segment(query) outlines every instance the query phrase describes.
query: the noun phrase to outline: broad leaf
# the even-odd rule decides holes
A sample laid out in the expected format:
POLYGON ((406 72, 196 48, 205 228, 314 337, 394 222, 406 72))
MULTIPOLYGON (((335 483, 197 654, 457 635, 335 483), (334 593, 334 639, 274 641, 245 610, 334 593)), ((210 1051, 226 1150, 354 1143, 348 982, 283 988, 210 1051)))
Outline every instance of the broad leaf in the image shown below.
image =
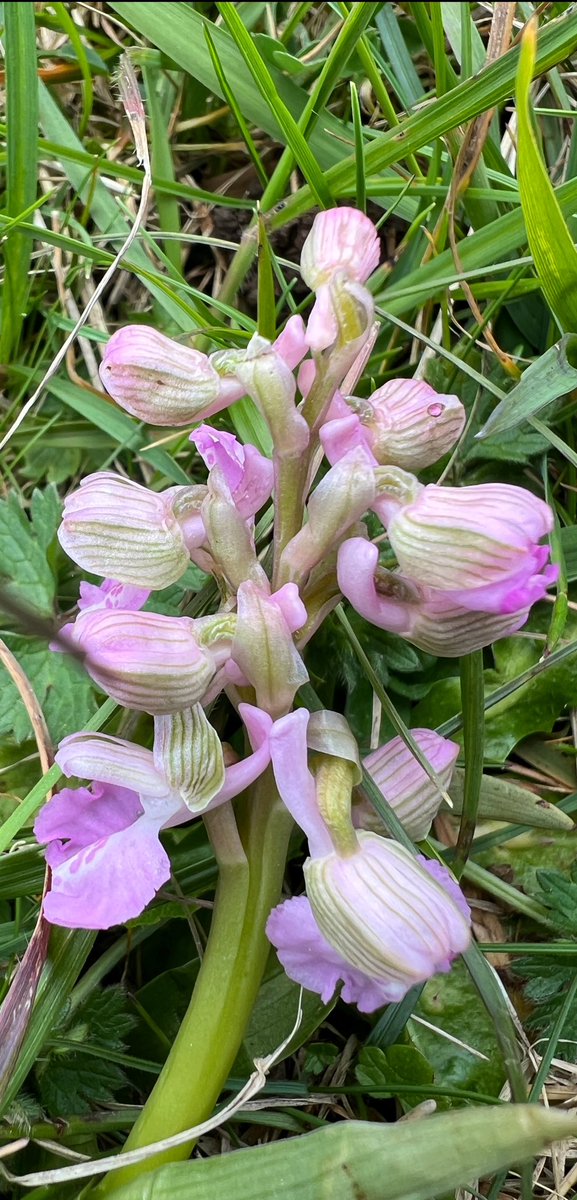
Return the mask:
POLYGON ((567 394, 577 388, 577 334, 568 334, 524 371, 520 381, 496 407, 477 436, 480 440, 513 429, 560 397, 567 394))

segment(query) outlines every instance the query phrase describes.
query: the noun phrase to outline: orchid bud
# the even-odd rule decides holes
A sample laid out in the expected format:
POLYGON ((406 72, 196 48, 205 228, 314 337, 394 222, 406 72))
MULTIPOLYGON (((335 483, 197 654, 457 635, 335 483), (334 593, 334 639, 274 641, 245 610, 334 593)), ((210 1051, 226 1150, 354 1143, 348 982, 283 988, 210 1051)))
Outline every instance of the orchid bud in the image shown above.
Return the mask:
POLYGON ((190 436, 210 472, 216 467, 222 472, 235 506, 240 514, 245 518, 254 516, 269 498, 272 492, 274 477, 273 462, 264 456, 252 445, 243 445, 229 432, 214 429, 207 425, 201 425, 190 436))
POLYGON ((317 214, 301 251, 301 274, 305 283, 315 292, 322 286, 328 283, 337 271, 342 271, 351 279, 363 284, 376 268, 380 258, 380 241, 374 225, 360 210, 349 207, 342 207, 328 210, 317 214))
POLYGON ((255 689, 258 706, 276 719, 290 708, 297 690, 309 677, 301 657, 295 647, 292 635, 306 621, 306 612, 295 583, 288 583, 273 595, 251 582, 244 582, 239 586, 237 600, 237 622, 231 655, 240 670, 255 689))
POLYGON ((74 641, 86 653, 85 666, 95 683, 123 706, 157 715, 175 712, 188 707, 202 699, 218 668, 228 658, 229 648, 226 638, 205 650, 206 636, 197 635, 197 623, 189 618, 164 616, 156 613, 101 609, 81 612, 72 628, 74 641))
POLYGON ((403 573, 441 591, 456 604, 480 612, 507 614, 529 607, 542 598, 558 573, 556 567, 546 566, 550 547, 539 545, 540 540, 553 528, 553 513, 548 505, 523 488, 504 484, 487 484, 470 487, 448 488, 431 485, 425 487, 413 501, 397 510, 388 524, 389 540, 403 573))
POLYGON ((294 579, 302 579, 318 563, 324 558, 349 529, 371 506, 375 497, 375 483, 374 472, 369 458, 362 448, 350 452, 328 471, 309 498, 307 506, 308 522, 287 545, 281 559, 284 575, 294 579))
POLYGON ((295 403, 296 386, 293 374, 282 358, 266 340, 255 335, 241 361, 235 363, 235 374, 244 386, 244 390, 252 397, 269 426, 276 455, 298 455, 305 451, 309 441, 309 428, 304 418, 298 413, 295 403))
POLYGON ((222 574, 233 592, 246 580, 250 580, 258 586, 267 589, 268 577, 257 559, 252 531, 235 506, 222 469, 214 467, 210 474, 208 495, 202 506, 202 517, 211 554, 218 569, 222 574))
MULTIPOLYGON (((419 763, 401 737, 396 737, 364 758, 363 765, 397 816, 412 841, 420 841, 426 837, 442 802, 441 793, 419 763)), ((457 744, 428 729, 412 729, 411 735, 437 775, 444 789, 448 789, 460 748, 457 744)), ((353 821, 357 827, 384 834, 384 826, 374 809, 366 800, 353 806, 353 821)))
POLYGON ((357 412, 371 439, 371 448, 378 462, 382 464, 392 463, 409 471, 421 470, 434 463, 454 446, 463 431, 466 421, 466 412, 457 396, 439 394, 424 381, 399 379, 390 381, 373 393, 366 402, 349 398, 348 402, 357 412))
POLYGON ((374 320, 374 303, 371 295, 365 287, 348 279, 344 274, 340 273, 319 290, 307 326, 307 341, 313 354, 319 354, 323 351, 330 352, 330 371, 336 387, 340 384, 358 358, 367 339, 371 336, 374 320))
POLYGON ((335 462, 354 446, 363 444, 379 464, 392 464, 410 471, 418 471, 434 463, 453 447, 463 430, 466 420, 465 410, 456 396, 439 394, 426 383, 419 380, 390 380, 365 400, 348 395, 336 419, 328 421, 323 428, 321 437, 329 461, 335 462))
MULTIPOLYGON (((165 588, 180 578, 190 563, 189 542, 175 513, 187 508, 195 512, 196 524, 191 543, 204 542, 205 536, 199 509, 205 489, 176 487, 157 493, 137 483, 110 472, 97 472, 85 478, 78 489, 67 497, 58 537, 65 552, 83 569, 127 584, 148 585, 149 590, 165 588)), ((192 523, 190 510, 184 527, 190 539, 192 523)))
POLYGON ((218 412, 243 395, 244 388, 235 379, 222 379, 209 358, 203 353, 180 344, 146 325, 129 325, 117 331, 107 343, 100 369, 101 380, 106 389, 121 407, 139 419, 155 425, 182 426, 218 412))
POLYGON ((309 347, 315 355, 330 349, 330 374, 336 386, 351 372, 362 359, 363 347, 369 342, 374 343, 374 305, 370 293, 362 286, 378 265, 380 257, 380 244, 377 232, 371 221, 356 209, 345 207, 319 213, 304 244, 301 256, 301 275, 317 296, 308 321, 306 335, 309 347))
POLYGON ((399 635, 427 653, 442 657, 458 657, 490 645, 496 640, 508 636, 523 626, 529 615, 528 606, 510 614, 481 613, 457 605, 441 591, 417 584, 397 573, 378 568, 378 548, 363 538, 351 538, 339 548, 337 572, 341 591, 361 616, 378 627, 399 635))

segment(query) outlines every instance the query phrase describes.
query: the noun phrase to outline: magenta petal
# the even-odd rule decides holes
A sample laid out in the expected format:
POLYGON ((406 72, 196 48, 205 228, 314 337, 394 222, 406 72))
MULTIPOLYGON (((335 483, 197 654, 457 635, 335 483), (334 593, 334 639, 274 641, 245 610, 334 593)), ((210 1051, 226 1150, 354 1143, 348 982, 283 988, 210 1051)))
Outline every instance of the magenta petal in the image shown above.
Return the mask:
POLYGON ((104 837, 82 849, 55 868, 52 877, 52 886, 44 901, 44 914, 51 923, 71 928, 106 929, 138 916, 170 876, 170 861, 158 838, 158 823, 142 817, 128 828, 104 837))
POLYGON ((273 344, 273 348, 282 358, 290 369, 294 370, 304 357, 308 350, 304 321, 300 315, 295 314, 288 319, 284 329, 273 344))
POLYGON ((315 303, 310 314, 307 326, 307 339, 308 345, 313 353, 319 353, 335 343, 339 331, 332 300, 330 286, 326 282, 317 289, 315 303))
POLYGON ((270 716, 262 710, 249 704, 239 704, 239 712, 247 729, 253 752, 244 759, 226 768, 224 785, 208 806, 207 810, 216 807, 238 795, 261 775, 268 765, 271 757, 269 737, 273 722, 270 716))
POLYGON ((372 453, 372 440, 370 434, 363 426, 358 416, 350 412, 345 416, 325 422, 320 431, 320 439, 327 459, 333 465, 339 461, 350 451, 360 446, 368 452, 375 466, 377 462, 372 453))
POLYGON ((105 579, 101 585, 94 585, 84 581, 80 583, 80 598, 78 604, 79 610, 109 608, 138 611, 143 607, 150 595, 151 591, 131 585, 126 585, 110 579, 105 579))
POLYGON ((294 583, 287 583, 276 592, 271 595, 271 599, 280 610, 291 633, 295 632, 305 624, 307 617, 307 610, 299 595, 298 586, 294 583))
POLYGON ((359 614, 367 620, 381 628, 405 636, 410 636, 413 615, 410 605, 395 597, 378 592, 375 583, 375 573, 377 569, 379 556, 378 547, 362 538, 352 538, 343 543, 338 552, 337 575, 340 589, 359 614))
POLYGON ((194 443, 205 464, 209 471, 218 466, 223 471, 229 489, 232 493, 242 480, 244 472, 244 449, 234 435, 222 430, 217 430, 206 424, 201 424, 190 436, 190 441, 194 443))
POLYGON ((325 939, 318 928, 307 898, 302 896, 284 902, 272 911, 266 926, 267 936, 277 950, 278 957, 288 976, 303 987, 320 995, 323 1002, 328 1003, 333 997, 339 983, 343 980, 342 998, 349 1003, 356 1003, 361 1012, 371 1012, 387 1003, 393 997, 387 994, 387 988, 366 976, 360 971, 347 964, 325 939))
POLYGON ((46 843, 59 839, 70 839, 70 843, 78 847, 88 845, 102 837, 118 832, 132 824, 144 812, 139 797, 136 792, 126 788, 97 783, 90 788, 64 789, 58 793, 45 805, 36 818, 33 830, 38 841, 46 843))
POLYGON ((272 461, 264 456, 253 446, 249 444, 244 447, 245 461, 244 474, 241 482, 233 492, 233 499, 241 515, 246 518, 254 516, 271 495, 274 482, 274 470, 272 461))
POLYGON ((312 857, 333 853, 332 841, 317 806, 315 782, 307 763, 307 732, 309 713, 304 709, 299 709, 276 721, 270 735, 271 755, 276 782, 282 799, 292 816, 306 834, 312 857))

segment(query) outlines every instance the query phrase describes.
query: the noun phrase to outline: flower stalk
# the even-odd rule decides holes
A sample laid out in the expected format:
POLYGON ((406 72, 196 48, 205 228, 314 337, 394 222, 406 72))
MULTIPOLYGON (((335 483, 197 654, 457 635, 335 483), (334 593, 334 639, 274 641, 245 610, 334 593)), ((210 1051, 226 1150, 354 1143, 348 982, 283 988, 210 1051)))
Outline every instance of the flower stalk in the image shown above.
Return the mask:
MULTIPOLYGON (((229 805, 204 816, 220 870, 209 937, 192 998, 166 1063, 149 1098, 126 1143, 125 1150, 143 1147, 202 1122, 210 1116, 242 1043, 271 947, 264 930, 271 909, 279 899, 292 820, 281 802, 270 769, 256 783, 246 801, 239 828, 229 805)), ((190 1157, 191 1143, 108 1175, 94 1194, 96 1200, 108 1196, 139 1175, 165 1164, 190 1157)))

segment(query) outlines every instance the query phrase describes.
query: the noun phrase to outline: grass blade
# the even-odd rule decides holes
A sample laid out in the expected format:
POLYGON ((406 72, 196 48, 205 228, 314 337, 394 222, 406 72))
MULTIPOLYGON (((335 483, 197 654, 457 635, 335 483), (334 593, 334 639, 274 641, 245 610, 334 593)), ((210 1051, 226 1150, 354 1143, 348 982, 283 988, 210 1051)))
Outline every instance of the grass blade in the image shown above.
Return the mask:
MULTIPOLYGON (((36 143, 38 132, 38 86, 36 72, 36 40, 34 3, 7 4, 4 9, 5 29, 6 103, 7 125, 7 160, 6 169, 7 191, 6 203, 8 216, 14 218, 34 204, 36 197, 36 143)), ((5 279, 2 308, 2 331, 0 337, 0 361, 6 363, 14 352, 20 337, 29 288, 28 274, 32 252, 32 244, 29 238, 21 234, 16 225, 10 232, 5 247, 5 279)))
POLYGON ((234 116, 262 186, 265 190, 269 179, 260 156, 242 112, 237 102, 235 94, 229 84, 218 55, 208 24, 204 28, 204 33, 211 59, 222 93, 234 116))
POLYGON ((536 18, 527 26, 522 40, 516 91, 518 122, 518 148, 517 169, 520 193, 528 240, 543 293, 552 311, 565 332, 577 328, 577 250, 559 206, 538 144, 536 129, 530 103, 530 87, 535 68, 537 33, 536 18))
POLYGON ((219 11, 247 65, 254 81, 262 96, 266 100, 299 167, 306 179, 315 200, 321 207, 329 208, 333 205, 333 197, 330 189, 325 182, 325 178, 305 137, 284 101, 275 91, 273 79, 251 36, 246 29, 234 6, 227 4, 219 4, 219 11))
POLYGON ((362 123, 359 98, 355 82, 350 81, 350 92, 351 108, 354 130, 356 161, 356 205, 361 212, 366 213, 366 189, 364 165, 362 123))
MULTIPOLYGON (((458 125, 501 103, 510 96, 515 81, 519 58, 519 48, 514 47, 476 76, 457 85, 433 104, 427 105, 370 143, 365 151, 365 167, 367 174, 375 174, 445 134, 458 125)), ((563 15, 548 24, 540 37, 534 65, 535 74, 545 71, 572 54, 577 46, 577 22, 563 15)), ((355 181, 354 154, 326 171, 325 180, 336 197, 351 191, 355 181)), ((272 218, 272 227, 277 228, 311 208, 312 196, 310 188, 305 186, 288 199, 283 211, 272 218)), ((414 6, 416 14, 422 6, 418 4, 414 6)))
POLYGON ((453 869, 458 879, 467 860, 474 836, 483 776, 484 746, 484 692, 483 651, 476 651, 463 657, 460 662, 461 694, 463 721, 465 761, 464 787, 462 809, 453 869))

